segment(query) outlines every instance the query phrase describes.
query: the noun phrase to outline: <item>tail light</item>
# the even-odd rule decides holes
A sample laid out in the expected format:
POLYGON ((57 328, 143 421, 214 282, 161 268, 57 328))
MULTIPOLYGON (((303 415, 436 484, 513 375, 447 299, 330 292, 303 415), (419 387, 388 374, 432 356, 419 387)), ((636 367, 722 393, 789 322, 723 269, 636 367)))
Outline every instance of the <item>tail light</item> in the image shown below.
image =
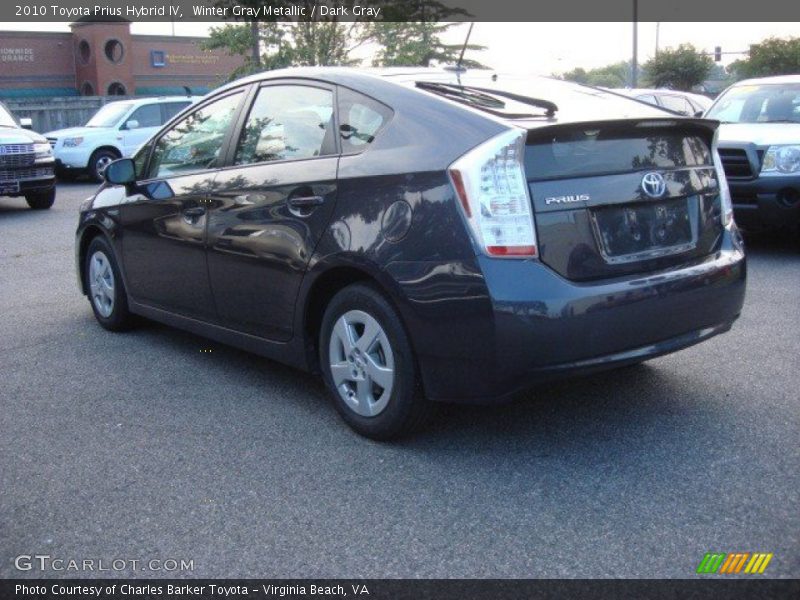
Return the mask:
POLYGON ((529 258, 537 256, 535 228, 523 161, 525 146, 525 131, 509 131, 495 137, 475 148, 454 162, 449 169, 449 174, 460 203, 465 218, 478 245, 485 254, 494 257, 517 258, 529 258))
POLYGON ((721 207, 722 223, 724 227, 728 228, 733 222, 733 209, 732 200, 729 188, 717 147, 717 138, 719 131, 718 128, 714 135, 712 146, 713 150, 712 154, 718 182, 721 207))

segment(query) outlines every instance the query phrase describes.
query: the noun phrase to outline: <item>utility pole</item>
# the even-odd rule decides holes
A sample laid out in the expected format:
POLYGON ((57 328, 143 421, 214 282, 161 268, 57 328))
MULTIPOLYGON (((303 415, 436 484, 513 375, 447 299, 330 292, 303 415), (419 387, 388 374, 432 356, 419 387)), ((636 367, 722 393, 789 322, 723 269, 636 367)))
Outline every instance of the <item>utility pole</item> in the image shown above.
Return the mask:
POLYGON ((251 61, 259 71, 261 67, 260 36, 259 21, 255 19, 250 20, 251 50, 251 61))
POLYGON ((631 88, 636 88, 638 83, 637 70, 638 72, 638 0, 633 0, 633 37, 632 60, 631 88))
POLYGON ((655 56, 657 57, 659 52, 659 48, 660 26, 660 22, 656 22, 655 41, 655 56))

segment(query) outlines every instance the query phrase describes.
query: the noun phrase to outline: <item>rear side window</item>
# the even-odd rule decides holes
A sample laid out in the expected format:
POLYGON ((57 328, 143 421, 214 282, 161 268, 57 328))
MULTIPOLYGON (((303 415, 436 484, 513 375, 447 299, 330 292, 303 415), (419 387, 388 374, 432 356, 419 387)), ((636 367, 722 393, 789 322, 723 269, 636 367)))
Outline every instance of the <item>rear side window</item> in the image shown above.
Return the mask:
POLYGON ((276 85, 261 88, 253 104, 239 142, 235 157, 235 164, 239 165, 284 160, 311 158, 336 153, 333 130, 333 95, 330 90, 302 85, 276 85))
POLYGON ((133 112, 126 122, 137 121, 137 128, 156 127, 162 125, 161 116, 161 110, 159 104, 149 104, 140 107, 133 112))
POLYGON ((185 102, 169 102, 163 104, 165 116, 164 122, 168 121, 177 114, 190 104, 189 100, 185 102))
POLYGON ((663 95, 661 98, 662 103, 667 109, 686 114, 691 114, 693 111, 692 107, 687 101, 687 100, 679 96, 667 95, 663 95))
POLYGON ((392 109, 368 97, 345 88, 339 88, 338 103, 340 126, 340 136, 343 154, 361 152, 372 143, 380 131, 392 117, 392 109))

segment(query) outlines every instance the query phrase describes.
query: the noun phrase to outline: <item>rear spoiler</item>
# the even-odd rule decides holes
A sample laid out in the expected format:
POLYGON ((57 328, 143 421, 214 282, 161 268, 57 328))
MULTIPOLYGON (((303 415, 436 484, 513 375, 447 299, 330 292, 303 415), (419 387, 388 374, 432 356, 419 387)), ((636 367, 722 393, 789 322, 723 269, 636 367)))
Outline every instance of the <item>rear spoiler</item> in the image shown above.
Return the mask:
POLYGON ((555 131, 562 131, 566 129, 575 129, 590 130, 594 129, 611 130, 617 129, 629 131, 636 128, 676 128, 701 132, 713 138, 720 124, 718 120, 700 118, 682 117, 645 117, 592 121, 575 121, 547 124, 536 124, 530 127, 525 127, 520 123, 514 124, 528 130, 527 143, 538 141, 555 131))

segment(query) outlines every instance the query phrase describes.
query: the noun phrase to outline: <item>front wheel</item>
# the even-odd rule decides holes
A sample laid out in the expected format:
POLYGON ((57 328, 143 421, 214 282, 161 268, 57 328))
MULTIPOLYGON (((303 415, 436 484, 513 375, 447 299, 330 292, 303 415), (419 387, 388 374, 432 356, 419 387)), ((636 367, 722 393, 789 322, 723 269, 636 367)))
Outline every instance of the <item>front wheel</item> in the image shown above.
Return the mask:
POLYGON ((325 381, 332 393, 337 410, 348 424, 361 435, 378 440, 387 440, 407 434, 418 429, 431 418, 434 406, 423 396, 410 343, 397 313, 381 293, 369 285, 356 284, 343 289, 330 301, 323 318, 320 339, 320 360, 325 381))
POLYGON ((88 166, 88 172, 90 177, 97 182, 102 182, 104 179, 103 175, 108 165, 119 157, 117 153, 111 150, 105 149, 99 149, 91 154, 88 166))
POLYGON ((45 210, 51 208, 54 203, 56 191, 54 187, 42 192, 32 192, 25 194, 26 201, 30 208, 34 210, 45 210))
POLYGON ((112 331, 122 331, 129 328, 132 323, 132 316, 128 309, 127 298, 124 286, 112 248, 105 238, 98 236, 91 241, 87 250, 83 272, 85 284, 94 315, 101 326, 112 331))

